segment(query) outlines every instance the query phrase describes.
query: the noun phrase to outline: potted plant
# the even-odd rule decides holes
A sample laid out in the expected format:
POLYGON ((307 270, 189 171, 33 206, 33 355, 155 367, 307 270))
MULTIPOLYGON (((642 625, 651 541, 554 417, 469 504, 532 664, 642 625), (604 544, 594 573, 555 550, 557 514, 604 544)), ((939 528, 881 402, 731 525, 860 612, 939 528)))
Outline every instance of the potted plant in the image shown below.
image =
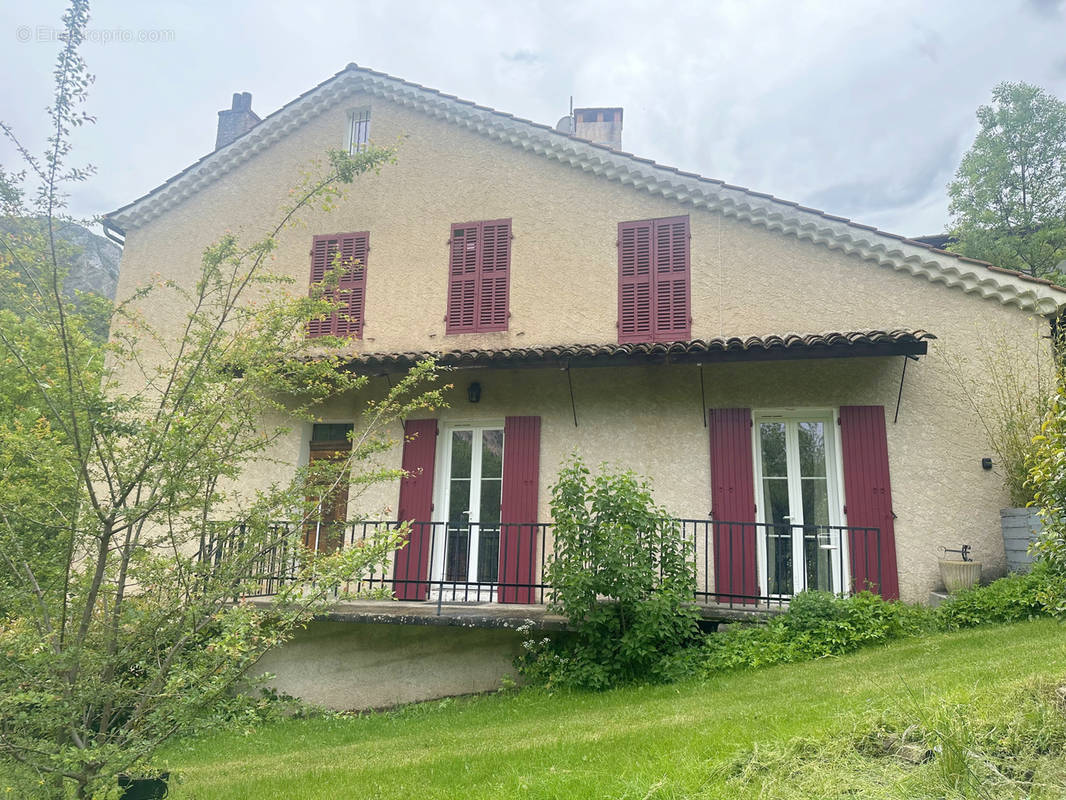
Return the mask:
POLYGON ((940 548, 946 556, 939 560, 939 568, 946 591, 952 594, 975 586, 980 580, 982 569, 982 563, 971 559, 971 547, 965 544, 958 550, 940 548), (948 554, 958 554, 959 558, 949 558, 948 554))

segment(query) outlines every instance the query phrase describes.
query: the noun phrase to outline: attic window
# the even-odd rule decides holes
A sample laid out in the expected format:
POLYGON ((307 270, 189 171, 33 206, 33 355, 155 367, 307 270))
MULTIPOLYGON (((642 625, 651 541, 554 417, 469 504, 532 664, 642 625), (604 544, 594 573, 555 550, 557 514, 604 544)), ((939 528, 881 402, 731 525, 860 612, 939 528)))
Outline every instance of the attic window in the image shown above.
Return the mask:
POLYGON ((370 116, 370 108, 364 108, 351 111, 349 115, 348 144, 349 153, 353 154, 365 150, 369 140, 370 116))

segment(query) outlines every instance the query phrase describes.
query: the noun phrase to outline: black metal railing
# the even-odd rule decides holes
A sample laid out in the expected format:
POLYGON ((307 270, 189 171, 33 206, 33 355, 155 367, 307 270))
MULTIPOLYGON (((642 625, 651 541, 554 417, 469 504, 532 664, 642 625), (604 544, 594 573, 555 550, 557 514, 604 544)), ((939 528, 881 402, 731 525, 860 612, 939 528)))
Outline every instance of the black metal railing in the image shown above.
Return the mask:
MULTIPOLYGON (((880 529, 870 527, 778 524, 679 519, 662 529, 682 537, 696 570, 694 597, 700 604, 748 608, 784 606, 793 594, 813 588, 846 595, 881 586, 880 529)), ((552 587, 544 581, 544 565, 553 556, 551 523, 520 523, 414 522, 409 525, 406 544, 397 551, 390 565, 342 588, 346 592, 384 591, 399 600, 433 601, 437 604, 480 602, 542 604, 549 600, 552 587)), ((248 597, 272 596, 284 582, 295 580, 309 551, 356 546, 385 530, 398 528, 397 522, 365 521, 311 525, 275 522, 276 545, 253 556, 248 597)), ((240 543, 239 527, 201 541, 200 559, 217 562, 240 543)))

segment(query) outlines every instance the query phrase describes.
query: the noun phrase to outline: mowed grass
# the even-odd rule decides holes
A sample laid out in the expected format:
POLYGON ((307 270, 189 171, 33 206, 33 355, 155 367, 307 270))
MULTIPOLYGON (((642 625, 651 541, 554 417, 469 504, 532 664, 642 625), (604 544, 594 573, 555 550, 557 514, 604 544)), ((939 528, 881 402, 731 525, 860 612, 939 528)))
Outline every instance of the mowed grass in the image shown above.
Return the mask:
MULTIPOLYGON (((1052 620, 1044 620, 910 640, 846 657, 744 672, 668 686, 629 688, 600 694, 548 693, 540 690, 424 704, 395 712, 348 718, 292 720, 245 731, 221 731, 173 744, 163 756, 181 779, 170 794, 177 800, 233 800, 358 798, 724 798, 760 796, 758 785, 729 783, 732 763, 758 749, 781 747, 798 738, 850 737, 884 710, 909 709, 920 715, 924 706, 958 702, 986 717, 1010 713, 1019 691, 1040 681, 1066 682, 1066 628, 1052 620)), ((897 797, 887 782, 883 794, 841 785, 832 796, 897 797)), ((900 764, 892 770, 924 769, 900 764)))

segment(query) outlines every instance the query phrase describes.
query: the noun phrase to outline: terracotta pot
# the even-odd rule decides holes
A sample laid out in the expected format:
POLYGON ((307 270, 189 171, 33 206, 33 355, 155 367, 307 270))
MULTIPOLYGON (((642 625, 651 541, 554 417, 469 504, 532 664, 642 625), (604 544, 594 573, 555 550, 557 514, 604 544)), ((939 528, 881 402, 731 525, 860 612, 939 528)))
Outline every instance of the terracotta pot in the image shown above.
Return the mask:
POLYGON ((940 572, 947 592, 954 593, 971 587, 977 584, 980 580, 982 568, 982 562, 954 560, 939 560, 940 572))

